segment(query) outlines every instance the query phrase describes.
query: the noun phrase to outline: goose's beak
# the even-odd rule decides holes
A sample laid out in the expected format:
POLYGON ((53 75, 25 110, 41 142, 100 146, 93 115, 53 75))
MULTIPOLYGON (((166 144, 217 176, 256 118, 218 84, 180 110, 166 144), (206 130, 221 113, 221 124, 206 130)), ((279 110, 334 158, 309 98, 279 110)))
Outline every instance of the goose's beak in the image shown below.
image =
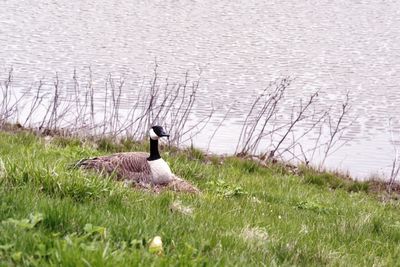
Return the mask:
POLYGON ((169 136, 171 135, 167 134, 163 129, 160 135, 160 137, 165 137, 169 138, 169 136))

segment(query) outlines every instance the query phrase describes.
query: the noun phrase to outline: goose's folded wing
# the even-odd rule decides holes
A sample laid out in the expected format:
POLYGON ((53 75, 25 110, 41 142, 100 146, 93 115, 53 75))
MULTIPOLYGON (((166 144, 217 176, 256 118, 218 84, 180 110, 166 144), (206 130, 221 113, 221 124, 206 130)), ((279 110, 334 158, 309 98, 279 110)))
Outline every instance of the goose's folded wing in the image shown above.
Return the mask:
POLYGON ((95 170, 99 172, 105 172, 109 174, 115 173, 119 179, 127 180, 134 180, 138 182, 147 182, 151 177, 151 171, 149 165, 147 161, 148 154, 143 152, 129 152, 127 153, 119 153, 107 156, 104 156, 81 160, 77 165, 82 168, 87 169, 91 169, 95 170))

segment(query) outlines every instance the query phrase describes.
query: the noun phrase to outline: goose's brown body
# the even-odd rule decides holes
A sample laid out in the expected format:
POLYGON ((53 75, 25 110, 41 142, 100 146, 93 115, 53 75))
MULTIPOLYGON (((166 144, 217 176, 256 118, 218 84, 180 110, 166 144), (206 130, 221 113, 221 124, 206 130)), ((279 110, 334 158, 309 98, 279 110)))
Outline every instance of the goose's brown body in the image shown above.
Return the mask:
POLYGON ((152 188, 156 193, 165 188, 177 191, 195 193, 201 192, 195 187, 186 181, 173 175, 168 165, 161 157, 158 150, 158 138, 165 136, 170 136, 159 126, 153 126, 150 132, 150 153, 140 152, 133 152, 119 153, 106 156, 102 156, 88 159, 84 159, 75 164, 75 167, 84 169, 93 170, 106 175, 115 175, 118 180, 123 180, 130 183, 133 182, 140 188, 152 188))
POLYGON ((91 169, 97 171, 101 173, 109 174, 115 174, 119 180, 127 180, 138 183, 151 183, 152 178, 152 174, 150 166, 147 160, 150 154, 143 152, 128 152, 124 153, 119 153, 106 156, 97 157, 89 159, 85 159, 78 163, 78 167, 85 169, 91 169))

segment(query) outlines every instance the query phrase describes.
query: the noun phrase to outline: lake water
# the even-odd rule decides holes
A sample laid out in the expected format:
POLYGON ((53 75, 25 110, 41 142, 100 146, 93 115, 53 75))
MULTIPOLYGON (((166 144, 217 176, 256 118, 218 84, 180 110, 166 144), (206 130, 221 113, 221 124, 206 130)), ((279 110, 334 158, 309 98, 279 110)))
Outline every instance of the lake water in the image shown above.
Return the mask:
MULTIPOLYGON (((320 89, 326 106, 331 105, 341 100, 347 89, 351 92, 352 112, 358 116, 349 133, 350 142, 331 157, 327 164, 331 168, 349 170, 354 176, 363 177, 388 170, 394 155, 388 128, 388 119, 393 117, 395 126, 399 126, 400 108, 400 2, 395 0, 369 0, 351 1, 347 0, 261 1, 250 0, 242 1, 179 0, 113 1, 60 0, 54 1, 1 0, 0 5, 0 67, 3 73, 12 66, 15 71, 16 84, 21 88, 44 77, 52 78, 57 71, 61 77, 71 77, 74 68, 83 73, 91 66, 95 80, 102 80, 109 72, 124 77, 132 84, 139 83, 143 77, 151 76, 156 59, 161 73, 172 80, 181 79, 186 71, 201 77, 200 87, 201 91, 196 108, 199 113, 207 111, 212 105, 218 107, 217 115, 222 116, 234 102, 235 107, 211 144, 211 150, 218 153, 233 153, 240 130, 239 123, 257 93, 271 81, 285 74, 297 78, 290 89, 290 95, 296 98, 320 89)), ((193 143, 204 148, 208 142, 205 138, 198 137, 193 143)), ((205 129, 204 136, 209 136, 212 129, 205 129)))

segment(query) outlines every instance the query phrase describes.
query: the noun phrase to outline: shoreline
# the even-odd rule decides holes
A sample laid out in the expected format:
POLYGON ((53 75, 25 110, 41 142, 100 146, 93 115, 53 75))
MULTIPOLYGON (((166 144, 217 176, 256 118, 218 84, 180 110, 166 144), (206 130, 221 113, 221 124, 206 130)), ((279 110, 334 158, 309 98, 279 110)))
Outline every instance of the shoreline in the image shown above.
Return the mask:
MULTIPOLYGON (((207 153, 198 148, 190 147, 182 148, 174 146, 168 146, 165 144, 159 144, 170 153, 188 152, 196 154, 195 158, 203 158, 203 163, 207 164, 213 161, 217 161, 221 164, 227 159, 234 158, 254 163, 263 168, 279 167, 288 174, 293 175, 299 178, 308 180, 309 184, 323 185, 332 189, 343 188, 349 192, 354 192, 363 191, 377 197, 382 201, 391 200, 400 200, 400 182, 396 181, 391 184, 382 177, 375 177, 365 180, 356 180, 347 173, 339 171, 319 170, 310 165, 298 164, 298 165, 273 159, 269 161, 264 157, 252 155, 224 155, 207 152, 207 153)), ((132 140, 126 137, 120 137, 112 139, 110 136, 94 135, 86 135, 81 136, 70 133, 67 129, 55 130, 27 128, 17 124, 6 123, 0 126, 0 131, 9 133, 26 132, 40 137, 49 142, 53 139, 59 139, 58 142, 67 143, 71 141, 75 141, 83 143, 89 143, 96 148, 100 148, 115 147, 110 150, 123 151, 120 146, 122 141, 127 141, 136 143, 146 147, 147 140, 132 140)))

